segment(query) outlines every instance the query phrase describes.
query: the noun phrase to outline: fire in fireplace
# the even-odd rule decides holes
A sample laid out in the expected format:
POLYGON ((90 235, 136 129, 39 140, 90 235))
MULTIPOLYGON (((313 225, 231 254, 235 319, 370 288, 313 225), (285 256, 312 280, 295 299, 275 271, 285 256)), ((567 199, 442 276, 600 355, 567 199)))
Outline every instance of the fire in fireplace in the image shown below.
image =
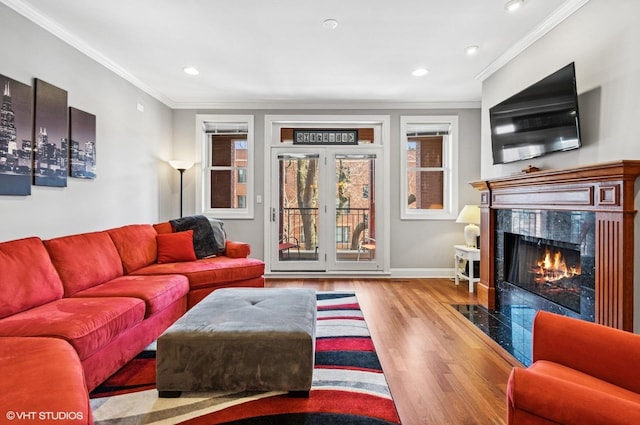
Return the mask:
POLYGON ((530 267, 530 272, 534 277, 534 282, 537 284, 545 284, 549 285, 553 282, 561 281, 563 279, 567 279, 580 275, 580 264, 568 265, 565 261, 562 250, 546 247, 543 258, 530 267))
POLYGON ((505 234, 505 243, 510 247, 511 259, 507 263, 507 279, 509 283, 536 294, 580 314, 581 302, 581 291, 584 284, 581 272, 581 254, 579 245, 558 241, 537 238, 525 235, 505 234))

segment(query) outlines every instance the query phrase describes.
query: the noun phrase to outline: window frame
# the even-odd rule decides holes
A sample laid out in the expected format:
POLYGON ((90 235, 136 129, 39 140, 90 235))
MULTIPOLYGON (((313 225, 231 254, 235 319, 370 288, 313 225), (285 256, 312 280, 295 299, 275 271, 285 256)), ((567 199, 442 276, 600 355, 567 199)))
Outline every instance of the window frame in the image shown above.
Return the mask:
MULTIPOLYGON (((457 219, 458 203, 458 169, 454 165, 454 158, 457 158, 459 125, 458 124, 458 116, 452 115, 435 115, 431 116, 400 116, 401 161, 400 168, 401 173, 400 208, 401 220, 453 220, 457 219), (442 162, 443 180, 443 209, 410 209, 407 202, 409 196, 408 189, 408 148, 409 142, 406 130, 412 125, 420 125, 423 124, 449 124, 449 135, 443 138, 443 158, 442 162)), ((427 171, 435 171, 429 167, 420 167, 427 171)))
MULTIPOLYGON (((196 119, 196 152, 201 156, 196 160, 198 177, 196 181, 196 211, 210 218, 231 219, 254 219, 254 187, 255 169, 254 156, 255 152, 254 145, 254 115, 223 115, 211 114, 203 115, 197 114, 196 119), (211 180, 210 173, 212 167, 209 163, 211 145, 209 141, 210 135, 206 130, 206 124, 232 124, 247 126, 247 132, 246 138, 247 144, 247 162, 245 170, 246 188, 246 208, 211 208, 210 195, 211 180)), ((237 185, 235 172, 232 181, 237 185)))

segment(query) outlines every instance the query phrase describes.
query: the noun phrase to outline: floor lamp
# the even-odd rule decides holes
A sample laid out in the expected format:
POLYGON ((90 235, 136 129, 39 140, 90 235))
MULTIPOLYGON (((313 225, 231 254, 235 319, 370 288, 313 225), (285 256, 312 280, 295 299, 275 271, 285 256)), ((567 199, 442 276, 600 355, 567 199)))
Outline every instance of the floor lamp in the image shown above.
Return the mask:
POLYGON ((193 166, 193 162, 178 160, 172 160, 168 163, 180 173, 180 217, 183 218, 183 175, 185 171, 193 166))

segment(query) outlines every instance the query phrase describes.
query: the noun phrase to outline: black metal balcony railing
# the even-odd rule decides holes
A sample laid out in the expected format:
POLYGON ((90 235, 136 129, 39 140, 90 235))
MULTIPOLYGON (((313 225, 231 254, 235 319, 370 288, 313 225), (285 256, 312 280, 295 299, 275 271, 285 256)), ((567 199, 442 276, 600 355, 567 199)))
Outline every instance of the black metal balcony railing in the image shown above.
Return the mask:
MULTIPOLYGON (((324 236, 318 235, 317 228, 318 208, 282 208, 281 213, 281 229, 280 239, 293 238, 298 241, 301 249, 313 251, 318 245, 319 238, 324 236)), ((365 236, 370 237, 369 224, 370 208, 337 208, 336 212, 335 233, 336 250, 357 250, 359 241, 365 236)))

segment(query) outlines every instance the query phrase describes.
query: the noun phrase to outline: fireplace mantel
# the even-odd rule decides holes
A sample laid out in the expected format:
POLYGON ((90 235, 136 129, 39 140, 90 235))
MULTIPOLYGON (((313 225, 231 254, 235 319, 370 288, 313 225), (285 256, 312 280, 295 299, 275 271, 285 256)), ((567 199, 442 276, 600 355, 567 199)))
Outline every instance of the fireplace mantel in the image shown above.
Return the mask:
POLYGON ((472 186, 480 191, 481 227, 480 247, 481 251, 480 278, 478 285, 478 299, 481 304, 490 309, 496 308, 494 251, 495 247, 495 211, 499 209, 567 210, 596 212, 596 249, 595 322, 621 329, 633 331, 634 264, 634 220, 636 211, 634 202, 635 182, 640 173, 640 161, 622 160, 578 167, 533 172, 473 182, 472 186))

